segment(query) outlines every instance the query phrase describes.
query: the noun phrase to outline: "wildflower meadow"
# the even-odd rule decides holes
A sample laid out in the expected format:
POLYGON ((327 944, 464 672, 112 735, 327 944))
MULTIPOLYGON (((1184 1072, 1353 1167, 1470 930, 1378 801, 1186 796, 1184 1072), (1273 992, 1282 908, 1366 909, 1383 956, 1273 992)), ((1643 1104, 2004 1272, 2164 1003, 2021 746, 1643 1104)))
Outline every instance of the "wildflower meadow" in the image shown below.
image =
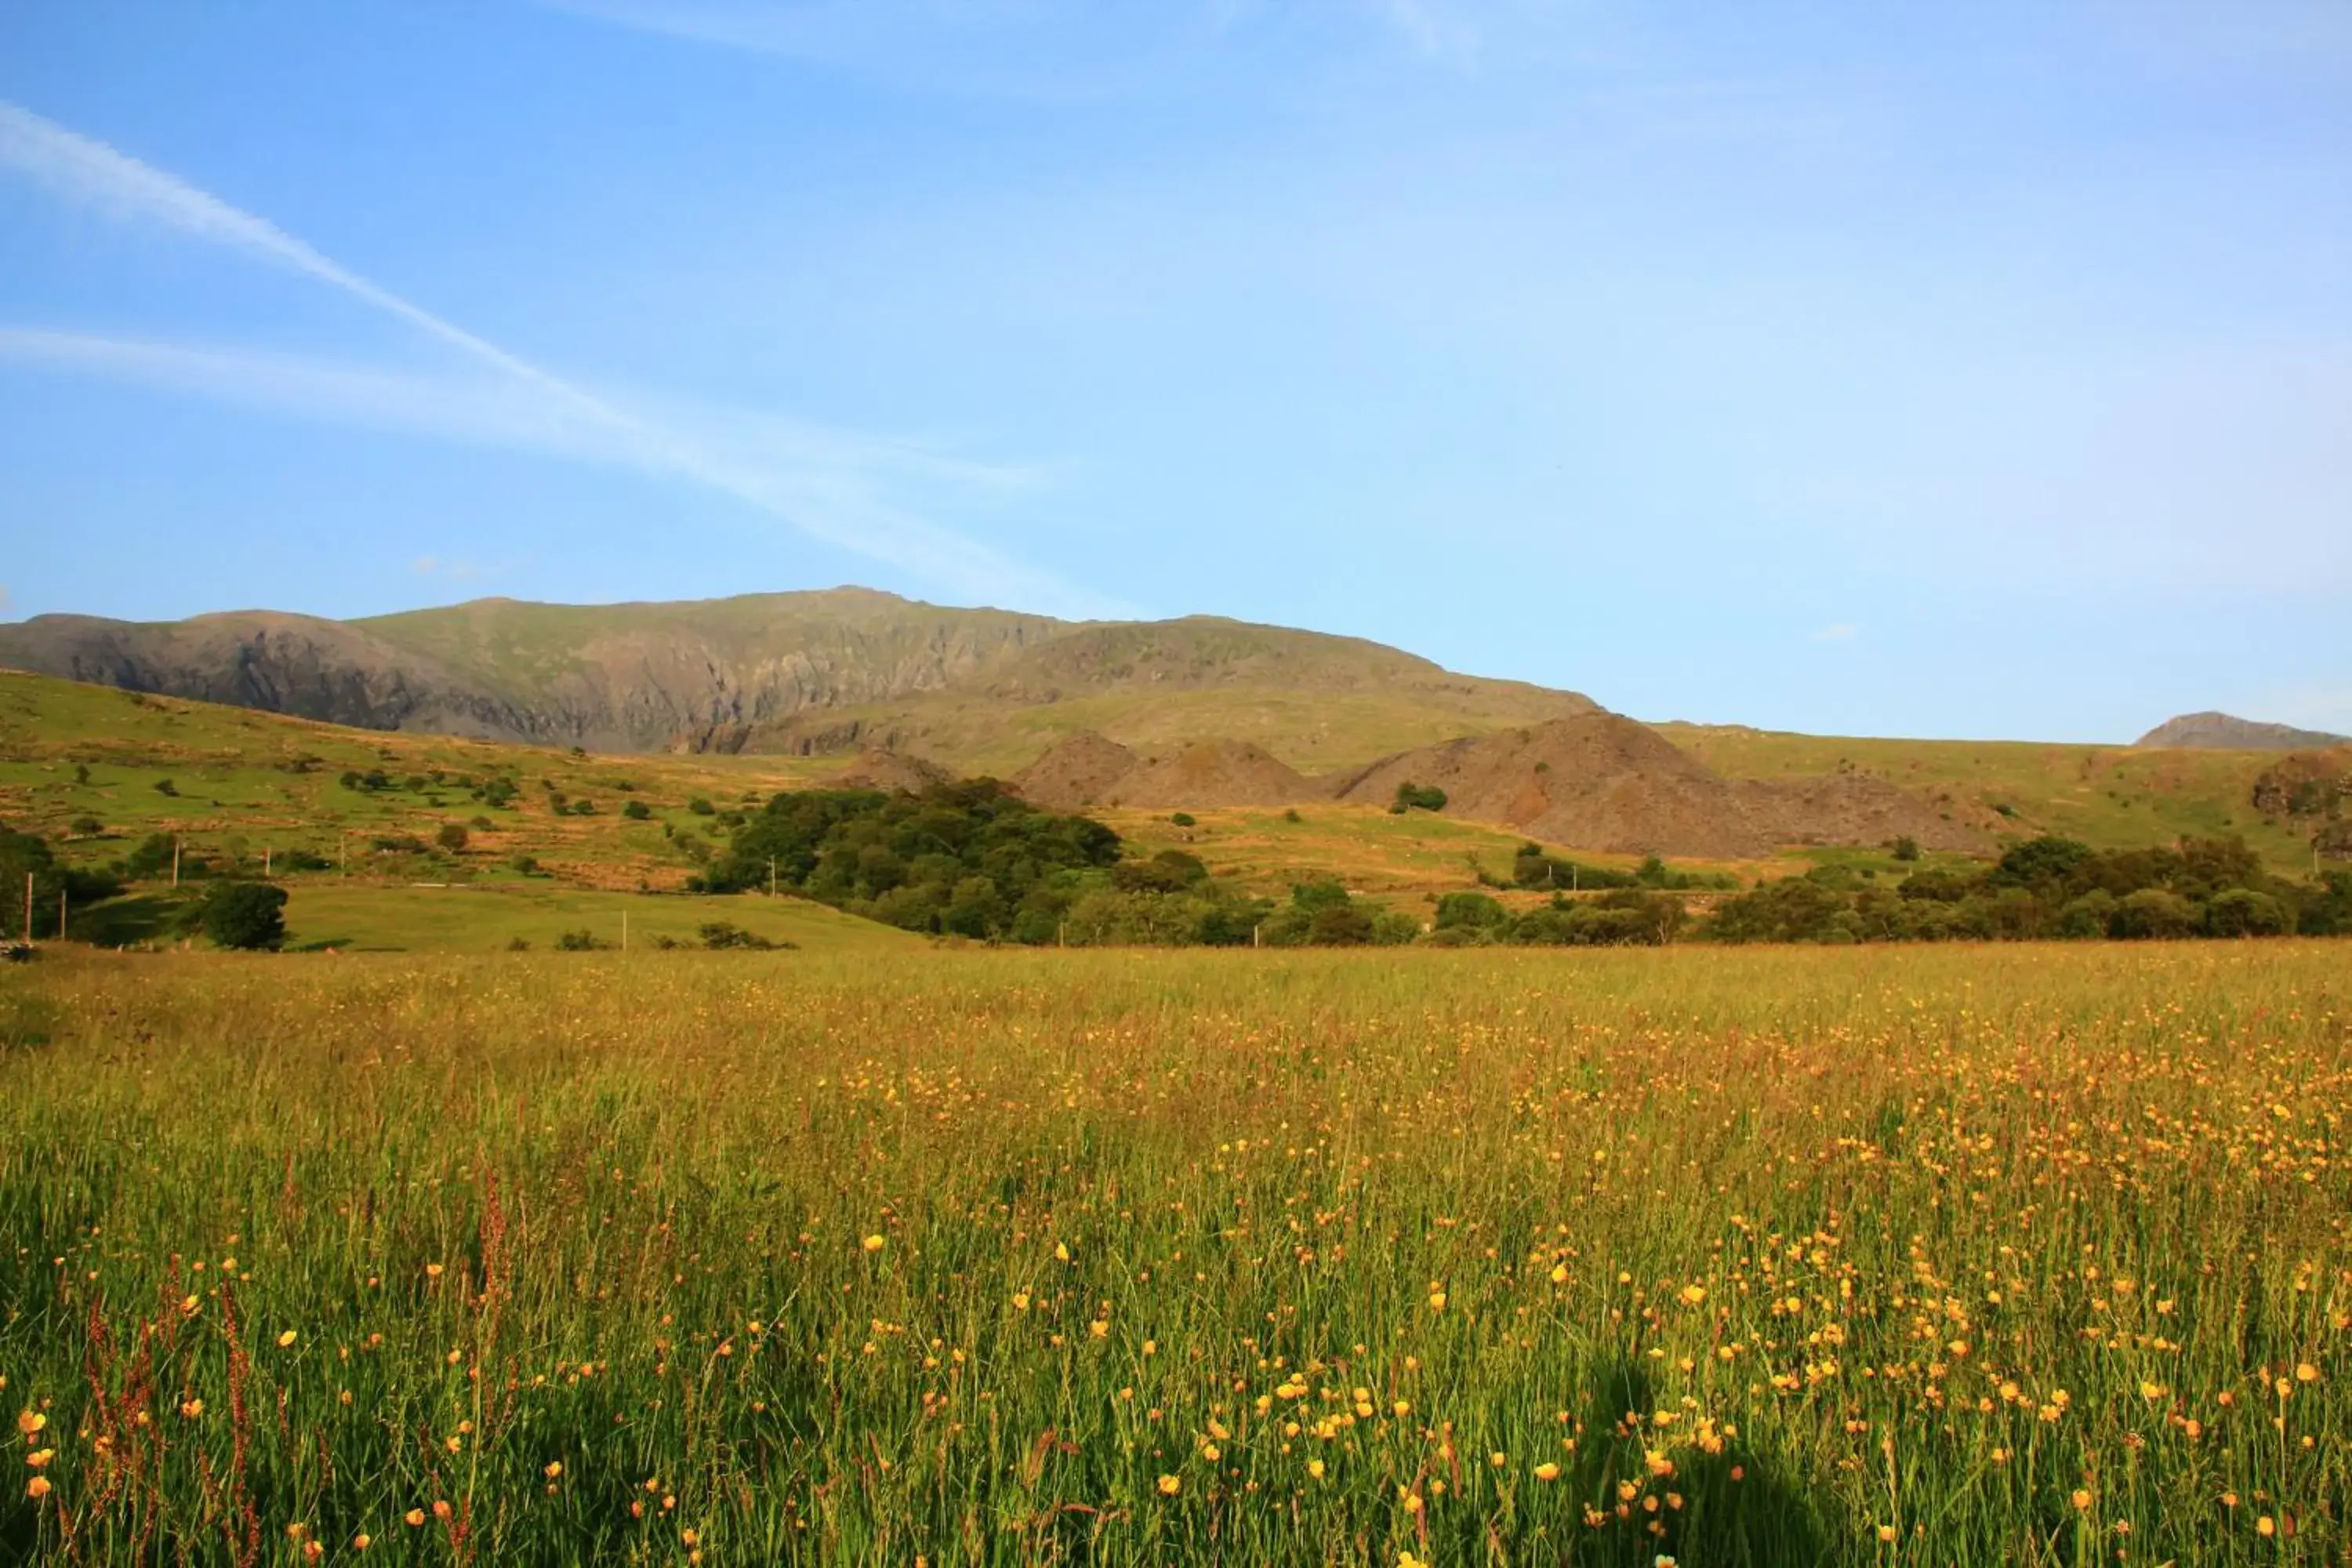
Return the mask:
POLYGON ((530 954, 467 958, 53 955, 0 975, 0 1414, 8 1447, 0 1561, 50 1563, 1255 1564, 2344 1563, 2352 1497, 2352 973, 2339 946, 2278 942, 1786 950, 530 954))

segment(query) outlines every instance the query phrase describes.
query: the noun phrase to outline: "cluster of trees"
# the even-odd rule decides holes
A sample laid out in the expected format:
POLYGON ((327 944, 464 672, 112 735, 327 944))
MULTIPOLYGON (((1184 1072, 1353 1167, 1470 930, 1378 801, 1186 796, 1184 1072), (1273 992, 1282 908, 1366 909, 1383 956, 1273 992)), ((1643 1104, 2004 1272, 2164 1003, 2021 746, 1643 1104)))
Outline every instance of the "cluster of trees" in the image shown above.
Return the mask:
POLYGON ((1302 881, 1286 902, 1244 896, 1212 876, 1199 858, 1175 847, 1128 859, 1118 834, 1091 818, 1041 810, 988 780, 938 784, 914 795, 855 789, 781 794, 734 830, 725 852, 690 888, 717 892, 775 886, 906 929, 1034 945, 1349 945, 1411 942, 1422 932, 1419 920, 1355 898, 1337 880, 1302 881))
POLYGON ((1647 856, 1633 871, 1582 864, 1549 854, 1538 843, 1526 842, 1515 853, 1509 882, 1501 884, 1481 871, 1482 883, 1529 890, 1571 891, 1622 889, 1680 890, 1732 889, 1738 886, 1737 879, 1726 874, 1685 872, 1673 869, 1655 854, 1647 856))
POLYGON ((2352 874, 2332 872, 2310 884, 2270 876, 2254 852, 2238 837, 2185 839, 2175 847, 2102 852, 2074 840, 2045 836, 2016 845, 1988 868, 1925 868, 1889 887, 1847 867, 1825 866, 1722 901, 1708 924, 1709 935, 1727 942, 2228 937, 2352 933, 2352 874))
POLYGON ((1433 944, 1450 946, 1486 944, 1580 946, 1665 945, 1682 931, 1686 918, 1683 901, 1665 893, 1628 887, 1607 891, 1591 900, 1573 900, 1557 892, 1547 906, 1514 912, 1487 894, 1464 891, 1443 896, 1438 902, 1433 944))
MULTIPOLYGON (((42 837, 0 825, 0 937, 44 939, 58 936, 61 917, 70 931, 75 912, 121 892, 124 875, 151 876, 170 869, 173 842, 169 835, 151 835, 110 871, 67 867, 42 837), (30 878, 31 929, 26 930, 26 894, 30 878)), ((184 935, 201 934, 219 946, 242 949, 276 948, 283 942, 286 891, 266 882, 225 879, 208 881, 200 894, 179 909, 173 924, 184 935)), ((183 856, 182 877, 210 871, 202 861, 183 856)))
POLYGON ((855 789, 781 793, 733 831, 726 853, 689 886, 721 892, 774 886, 905 929, 1034 943, 1050 943, 1090 871, 1107 873, 1119 860, 1121 843, 1115 832, 1088 818, 1040 810, 988 779, 933 785, 918 795, 855 789))
POLYGON ((55 936, 61 911, 98 900, 119 891, 119 881, 109 874, 75 869, 59 862, 49 844, 37 835, 11 828, 0 823, 0 935, 12 939, 55 936), (29 876, 31 893, 31 928, 26 930, 26 897, 29 876))

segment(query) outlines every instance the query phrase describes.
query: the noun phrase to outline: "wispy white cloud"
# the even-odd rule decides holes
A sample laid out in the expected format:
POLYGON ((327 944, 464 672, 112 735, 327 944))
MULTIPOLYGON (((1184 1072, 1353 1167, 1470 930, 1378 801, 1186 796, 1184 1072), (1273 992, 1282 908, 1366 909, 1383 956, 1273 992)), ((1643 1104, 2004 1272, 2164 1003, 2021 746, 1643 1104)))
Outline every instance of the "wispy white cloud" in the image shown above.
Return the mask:
POLYGON ((1847 642, 1854 638, 1858 632, 1858 627, 1852 623, 1835 623, 1821 628, 1810 634, 1808 640, 1815 644, 1827 645, 1847 642))
POLYGON ((1122 608, 1015 565, 966 538, 926 521, 929 511, 990 504, 1030 490, 1041 482, 1034 469, 974 461, 919 442, 845 431, 780 416, 671 405, 616 425, 504 377, 478 374, 422 374, 278 353, 0 325, 0 360, 111 378, 231 403, 287 417, 311 419, 533 454, 585 465, 690 477, 818 537, 964 593, 1078 615, 1109 615, 1122 608))
POLYGON ((911 443, 782 419, 628 406, 528 362, 351 270, 269 222, 107 145, 0 100, 0 171, 14 171, 65 199, 216 245, 337 289, 457 350, 476 365, 472 377, 425 377, 303 357, 11 327, 0 329, 0 354, 295 413, 651 471, 727 495, 826 543, 859 553, 967 596, 1099 614, 1100 602, 931 521, 925 512, 998 497, 1024 482, 1024 471, 969 462, 911 443))

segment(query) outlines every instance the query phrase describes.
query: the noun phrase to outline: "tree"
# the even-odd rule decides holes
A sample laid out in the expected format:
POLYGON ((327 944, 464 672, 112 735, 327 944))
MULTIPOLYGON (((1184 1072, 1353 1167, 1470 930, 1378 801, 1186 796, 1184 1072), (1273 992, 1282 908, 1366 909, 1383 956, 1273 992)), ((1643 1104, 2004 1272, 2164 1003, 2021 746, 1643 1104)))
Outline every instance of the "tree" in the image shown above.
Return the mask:
POLYGON ((2226 938, 2281 935, 2292 930, 2294 922, 2284 905, 2270 894, 2241 887, 2224 890, 2213 898, 2206 909, 2206 929, 2210 935, 2226 938))
POLYGON ((207 891, 199 908, 198 921, 205 936, 219 947, 238 950, 275 950, 281 946, 285 936, 283 911, 289 897, 283 889, 264 882, 231 881, 214 884, 207 891))
POLYGON ((1891 845, 1892 858, 1898 862, 1906 863, 1916 862, 1921 857, 1921 848, 1916 837, 1906 835, 1897 837, 1891 845))
POLYGON ((2075 872, 2095 858, 2095 852, 2083 842, 2045 835, 2016 845, 2007 850, 1985 879, 1993 887, 2022 887, 2041 893, 2064 888, 2075 872))
POLYGON ((1373 917, 1351 903, 1323 907, 1315 911, 1307 926, 1307 940, 1317 945, 1363 945, 1371 942, 1377 933, 1373 917))
POLYGON ((2164 939, 2188 936, 2195 931, 2200 921, 2196 906, 2176 894, 2158 889, 2144 889, 2129 894, 2118 901, 2113 925, 2114 935, 2134 939, 2164 939))
POLYGON ((467 847, 469 837, 468 830, 463 824, 448 823, 440 827, 436 836, 436 841, 442 849, 453 853, 463 851, 467 847))
POLYGON ((632 799, 624 804, 621 814, 627 819, 640 821, 650 818, 653 814, 650 807, 642 800, 632 799))
POLYGON ((1434 786, 1424 786, 1407 781, 1400 784, 1390 809, 1391 814, 1400 815, 1414 809, 1442 811, 1447 804, 1447 796, 1444 791, 1434 786))
POLYGON ((1462 891, 1442 895, 1436 908, 1435 923, 1438 930, 1487 930, 1504 925, 1508 913, 1499 901, 1484 893, 1462 891))
POLYGON ((166 796, 176 796, 178 793, 174 781, 167 777, 157 781, 153 787, 157 793, 166 796))
POLYGON ((1351 899, 1344 884, 1337 879, 1325 879, 1294 884, 1292 888, 1292 904, 1310 916, 1328 909, 1346 907, 1351 899))

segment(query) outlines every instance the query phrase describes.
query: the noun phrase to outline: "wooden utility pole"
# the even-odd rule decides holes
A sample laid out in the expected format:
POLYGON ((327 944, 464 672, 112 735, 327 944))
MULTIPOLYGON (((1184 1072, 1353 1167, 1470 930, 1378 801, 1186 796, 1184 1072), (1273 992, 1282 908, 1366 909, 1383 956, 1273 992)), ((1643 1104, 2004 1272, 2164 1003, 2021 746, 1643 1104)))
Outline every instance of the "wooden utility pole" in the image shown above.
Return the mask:
POLYGON ((271 875, 271 863, 272 850, 270 846, 265 846, 264 858, 264 867, 265 879, 271 875))
POLYGON ((777 858, 771 856, 771 877, 770 894, 772 898, 776 897, 777 888, 777 858))
POLYGON ((628 910, 623 910, 621 919, 621 950, 625 952, 628 949, 629 929, 629 921, 628 910))
POLYGON ((61 942, 65 940, 67 935, 68 911, 68 892, 61 888, 59 895, 59 910, 58 940, 61 942))
POLYGON ((35 888, 34 872, 26 871, 26 879, 24 938, 27 945, 33 941, 33 928, 35 888))
POLYGON ((176 889, 180 886, 182 841, 179 836, 174 835, 173 846, 173 860, 172 887, 176 889))

